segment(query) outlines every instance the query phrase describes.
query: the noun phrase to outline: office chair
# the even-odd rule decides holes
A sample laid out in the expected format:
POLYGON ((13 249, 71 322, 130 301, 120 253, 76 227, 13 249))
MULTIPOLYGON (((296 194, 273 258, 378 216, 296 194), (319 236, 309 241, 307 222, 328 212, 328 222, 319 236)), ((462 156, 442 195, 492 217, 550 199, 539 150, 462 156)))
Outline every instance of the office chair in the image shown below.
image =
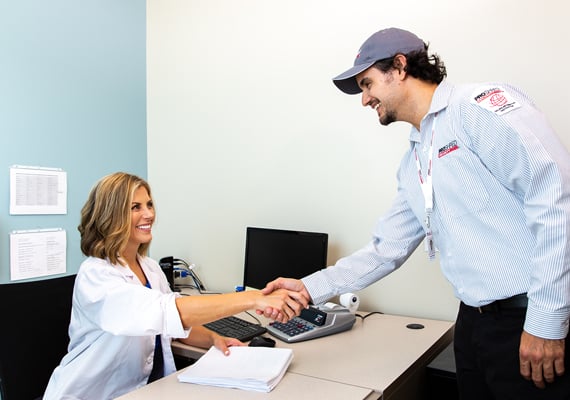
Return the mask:
POLYGON ((0 388, 1 400, 34 400, 42 397, 52 372, 66 353, 69 340, 68 333, 71 311, 72 295, 75 275, 30 282, 0 284, 0 317, 3 323, 0 332, 0 388))

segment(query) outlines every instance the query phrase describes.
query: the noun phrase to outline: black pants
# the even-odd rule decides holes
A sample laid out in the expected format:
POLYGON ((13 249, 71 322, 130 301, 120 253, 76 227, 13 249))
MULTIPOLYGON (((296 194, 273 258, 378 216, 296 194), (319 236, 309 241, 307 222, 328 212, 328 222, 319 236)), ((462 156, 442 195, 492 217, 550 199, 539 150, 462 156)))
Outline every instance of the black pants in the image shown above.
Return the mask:
POLYGON ((456 323, 454 337, 454 343, 457 377, 460 396, 461 400, 539 400, 563 400, 570 399, 570 342, 566 337, 565 354, 565 375, 556 378, 552 384, 547 383, 545 390, 535 387, 533 381, 528 381, 520 375, 519 364, 519 351, 520 339, 526 314, 526 308, 497 310, 493 312, 481 313, 475 308, 467 306, 461 303, 456 323))

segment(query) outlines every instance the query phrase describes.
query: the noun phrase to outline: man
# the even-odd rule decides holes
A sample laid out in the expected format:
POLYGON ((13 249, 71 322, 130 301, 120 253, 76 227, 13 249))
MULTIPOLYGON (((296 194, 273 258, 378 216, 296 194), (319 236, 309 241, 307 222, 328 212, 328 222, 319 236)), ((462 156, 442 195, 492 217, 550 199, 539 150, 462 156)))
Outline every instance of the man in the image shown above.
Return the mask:
MULTIPOLYGON (((409 31, 392 28, 376 32, 362 44, 352 68, 332 80, 346 94, 362 93, 362 105, 373 108, 383 126, 401 120, 411 124, 410 147, 400 163, 397 195, 390 209, 379 221, 368 245, 330 267, 299 280, 280 278, 268 284, 264 291, 269 292, 281 287, 299 291, 316 305, 338 294, 359 290, 375 282, 401 266, 423 240, 430 260, 438 253, 442 271, 454 288, 455 294, 461 301, 456 323, 454 343, 459 390, 463 399, 570 399, 570 374, 564 372, 569 360, 566 348, 570 310, 570 156, 542 114, 522 91, 505 83, 454 85, 446 81, 446 68, 437 55, 428 55, 428 45, 409 31)), ((266 309, 266 317, 274 311, 266 309)))

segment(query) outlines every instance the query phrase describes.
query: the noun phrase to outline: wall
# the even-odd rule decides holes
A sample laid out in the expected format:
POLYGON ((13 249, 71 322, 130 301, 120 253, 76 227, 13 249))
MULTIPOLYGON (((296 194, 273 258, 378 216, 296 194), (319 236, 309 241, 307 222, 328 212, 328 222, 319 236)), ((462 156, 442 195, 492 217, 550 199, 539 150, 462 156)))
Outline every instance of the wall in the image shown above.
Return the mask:
MULTIPOLYGON (((194 262, 208 289, 229 291, 242 280, 245 232, 246 225, 329 232, 329 264, 367 243, 376 220, 388 207, 395 192, 397 163, 408 144, 409 126, 399 123, 380 128, 374 113, 360 106, 360 97, 344 95, 333 86, 330 79, 350 66, 360 44, 372 33, 387 26, 407 28, 431 43, 431 49, 440 54, 448 66, 449 78, 452 82, 502 80, 524 87, 549 117, 566 146, 570 147, 566 118, 570 87, 565 68, 569 56, 561 47, 569 15, 568 8, 541 6, 530 0, 464 2, 459 6, 451 0, 385 2, 366 0, 350 3, 340 0, 292 0, 284 2, 261 0, 148 0, 148 116, 149 176, 159 213, 152 249, 155 258, 172 255, 194 262)), ((362 308, 400 314, 452 320, 458 308, 451 289, 439 271, 438 263, 429 263, 423 251, 417 251, 404 267, 362 292, 362 308)))
POLYGON ((77 228, 81 208, 92 185, 103 175, 120 169, 147 177, 146 114, 146 4, 144 0, 127 1, 99 0, 57 0, 46 2, 39 0, 19 0, 0 2, 0 185, 2 189, 0 203, 0 283, 9 282, 9 233, 13 230, 62 227, 67 231, 67 272, 75 274, 82 259, 77 228), (68 210, 67 215, 9 216, 9 167, 15 164, 62 168, 68 175, 68 210))

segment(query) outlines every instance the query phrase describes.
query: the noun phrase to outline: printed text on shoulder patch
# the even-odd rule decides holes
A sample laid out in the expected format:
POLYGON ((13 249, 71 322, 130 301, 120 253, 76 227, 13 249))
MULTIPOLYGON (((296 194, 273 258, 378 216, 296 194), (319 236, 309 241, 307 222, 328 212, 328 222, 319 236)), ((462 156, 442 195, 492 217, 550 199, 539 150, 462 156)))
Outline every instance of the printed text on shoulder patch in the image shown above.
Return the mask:
POLYGON ((498 115, 502 115, 520 107, 521 106, 509 93, 499 86, 479 87, 474 93, 471 98, 472 103, 476 104, 483 108, 493 112, 498 115))

